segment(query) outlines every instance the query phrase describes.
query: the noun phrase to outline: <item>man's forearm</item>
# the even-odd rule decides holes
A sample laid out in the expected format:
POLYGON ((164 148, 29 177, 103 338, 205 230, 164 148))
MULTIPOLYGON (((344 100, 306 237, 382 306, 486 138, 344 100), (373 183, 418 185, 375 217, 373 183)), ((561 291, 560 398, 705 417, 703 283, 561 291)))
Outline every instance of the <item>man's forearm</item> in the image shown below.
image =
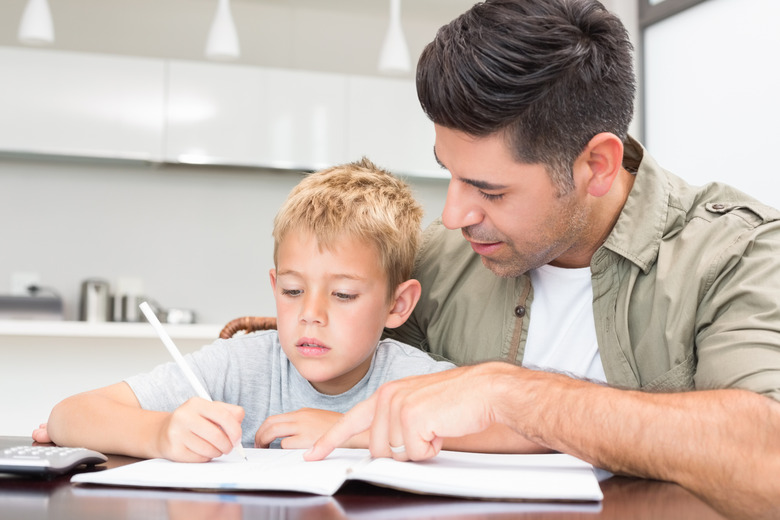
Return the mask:
POLYGON ((780 487, 776 482, 776 475, 780 474, 780 404, 768 398, 743 390, 724 390, 658 394, 621 390, 549 373, 533 372, 517 367, 499 367, 496 363, 493 389, 504 393, 504 400, 498 399, 497 418, 530 438, 552 449, 569 453, 613 472, 677 482, 731 516, 775 518, 780 512, 780 487))

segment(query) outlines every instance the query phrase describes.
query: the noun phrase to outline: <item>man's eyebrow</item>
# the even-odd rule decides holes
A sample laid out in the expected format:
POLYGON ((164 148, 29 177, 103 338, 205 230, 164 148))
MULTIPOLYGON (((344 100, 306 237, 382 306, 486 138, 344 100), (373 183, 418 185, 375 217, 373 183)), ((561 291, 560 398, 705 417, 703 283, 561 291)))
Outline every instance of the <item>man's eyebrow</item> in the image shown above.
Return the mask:
POLYGON ((433 152, 435 160, 439 165, 442 169, 447 169, 443 163, 440 160, 437 155, 435 145, 433 147, 433 152))
POLYGON ((491 183, 486 181, 472 179, 462 178, 457 179, 462 183, 468 184, 474 187, 482 190, 493 191, 497 191, 507 189, 508 187, 507 185, 491 183))
MULTIPOLYGON (((457 180, 483 190, 493 191, 506 189, 509 187, 506 185, 492 183, 485 181, 473 179, 458 177, 457 180)), ((444 169, 447 169, 445 165, 441 162, 436 153, 435 145, 433 151, 436 162, 444 169)))

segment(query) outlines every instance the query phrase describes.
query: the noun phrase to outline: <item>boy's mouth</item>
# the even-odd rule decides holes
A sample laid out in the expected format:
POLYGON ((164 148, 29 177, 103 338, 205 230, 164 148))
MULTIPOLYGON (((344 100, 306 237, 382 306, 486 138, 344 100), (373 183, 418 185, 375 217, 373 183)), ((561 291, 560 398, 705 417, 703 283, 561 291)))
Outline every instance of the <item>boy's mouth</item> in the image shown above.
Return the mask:
POLYGON ((317 340, 312 338, 300 338, 296 344, 296 348, 300 354, 306 357, 315 357, 325 355, 330 349, 317 340))

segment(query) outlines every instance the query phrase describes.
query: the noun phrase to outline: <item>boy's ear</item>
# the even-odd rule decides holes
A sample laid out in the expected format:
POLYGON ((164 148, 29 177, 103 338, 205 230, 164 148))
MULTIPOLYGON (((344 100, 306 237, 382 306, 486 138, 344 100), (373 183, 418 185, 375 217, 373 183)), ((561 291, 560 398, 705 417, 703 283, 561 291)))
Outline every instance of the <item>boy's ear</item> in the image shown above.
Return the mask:
POLYGON ((270 280, 272 288, 272 290, 275 294, 276 288, 276 272, 274 268, 271 268, 269 272, 270 280))
POLYGON ((411 279, 400 284, 396 289, 392 305, 385 324, 386 328, 395 328, 400 326, 407 320, 417 303, 421 295, 421 286, 419 280, 411 279))

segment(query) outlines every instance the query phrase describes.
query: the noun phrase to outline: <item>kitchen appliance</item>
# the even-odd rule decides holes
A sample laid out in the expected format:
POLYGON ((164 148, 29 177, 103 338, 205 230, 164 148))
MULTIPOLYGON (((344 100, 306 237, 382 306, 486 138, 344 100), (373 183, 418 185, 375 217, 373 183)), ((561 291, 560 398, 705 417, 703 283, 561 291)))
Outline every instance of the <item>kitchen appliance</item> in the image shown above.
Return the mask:
POLYGON ((81 288, 80 307, 80 320, 88 322, 105 322, 111 320, 111 306, 110 287, 108 282, 101 279, 93 278, 83 281, 81 288))
POLYGON ((143 321, 143 317, 139 308, 139 304, 145 300, 145 297, 140 295, 125 294, 120 297, 120 304, 121 308, 120 317, 121 321, 126 322, 134 322, 143 321))
POLYGON ((0 295, 0 320, 15 320, 19 319, 36 320, 63 320, 63 303, 61 297, 57 295, 40 295, 28 296, 0 295))
POLYGON ((166 310, 161 312, 160 320, 169 324, 194 324, 196 321, 196 315, 194 311, 190 309, 174 308, 169 308, 166 310))

